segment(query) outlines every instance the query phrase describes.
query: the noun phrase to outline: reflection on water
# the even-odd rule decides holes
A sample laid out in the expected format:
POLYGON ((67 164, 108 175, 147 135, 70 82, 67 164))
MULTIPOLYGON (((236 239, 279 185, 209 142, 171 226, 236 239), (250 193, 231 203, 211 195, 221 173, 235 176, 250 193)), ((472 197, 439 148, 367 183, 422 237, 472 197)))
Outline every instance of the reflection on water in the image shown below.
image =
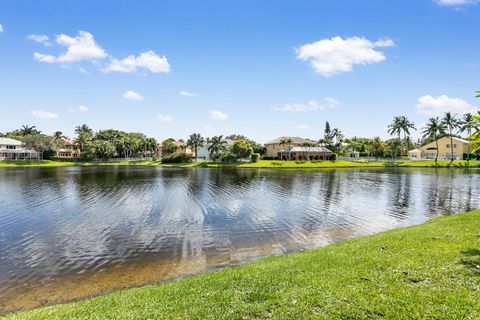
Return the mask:
POLYGON ((188 169, 151 167, 72 167, 62 168, 0 169, 0 312, 71 300, 110 291, 115 289, 159 281, 274 254, 280 254, 295 250, 322 246, 332 242, 373 233, 399 226, 416 224, 438 215, 466 211, 479 207, 480 176, 477 170, 388 169, 325 170, 321 171, 188 169))

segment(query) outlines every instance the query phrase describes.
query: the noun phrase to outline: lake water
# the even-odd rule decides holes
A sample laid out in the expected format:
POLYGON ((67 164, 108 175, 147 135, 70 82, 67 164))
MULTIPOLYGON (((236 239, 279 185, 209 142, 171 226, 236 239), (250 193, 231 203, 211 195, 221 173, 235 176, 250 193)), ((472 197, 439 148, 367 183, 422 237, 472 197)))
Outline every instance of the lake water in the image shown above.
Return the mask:
POLYGON ((34 168, 0 168, 0 313, 82 298, 122 288, 157 282, 228 265, 246 262, 266 256, 282 254, 301 249, 320 247, 333 242, 366 235, 401 226, 417 224, 436 216, 466 211, 480 207, 480 171, 459 169, 363 169, 302 171, 298 170, 270 170, 106 166, 102 167, 34 168))

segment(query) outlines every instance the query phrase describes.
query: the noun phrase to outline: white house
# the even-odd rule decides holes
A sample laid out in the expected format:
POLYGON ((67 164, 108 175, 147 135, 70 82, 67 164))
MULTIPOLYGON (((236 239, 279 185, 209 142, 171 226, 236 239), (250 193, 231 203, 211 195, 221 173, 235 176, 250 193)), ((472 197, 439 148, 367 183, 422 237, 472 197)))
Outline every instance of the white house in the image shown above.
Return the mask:
POLYGON ((29 150, 25 148, 23 143, 20 141, 8 138, 0 137, 0 160, 19 160, 38 159, 42 159, 42 154, 34 150, 29 150))

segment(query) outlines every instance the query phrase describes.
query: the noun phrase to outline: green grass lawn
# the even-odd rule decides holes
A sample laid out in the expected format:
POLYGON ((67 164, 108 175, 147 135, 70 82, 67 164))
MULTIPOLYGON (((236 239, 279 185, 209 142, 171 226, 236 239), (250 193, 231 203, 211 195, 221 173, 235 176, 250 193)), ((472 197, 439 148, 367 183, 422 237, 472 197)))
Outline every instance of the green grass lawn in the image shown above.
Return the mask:
POLYGON ((342 242, 319 249, 304 251, 284 256, 268 258, 242 266, 228 268, 168 283, 124 290, 84 301, 48 307, 9 315, 6 319, 381 319, 480 319, 480 211, 433 219, 422 225, 394 230, 371 236, 342 242))
MULTIPOLYGON (((324 168, 339 168, 384 167, 435 167, 435 160, 413 161, 398 161, 394 162, 374 161, 346 161, 342 160, 334 161, 290 161, 268 160, 261 160, 255 163, 226 164, 209 162, 171 163, 161 163, 161 161, 142 160, 128 161, 100 162, 68 162, 44 160, 11 161, 1 160, 0 167, 31 166, 74 166, 117 165, 138 165, 153 166, 178 167, 207 167, 211 168, 222 167, 261 168, 305 169, 324 168)), ((469 161, 471 162, 457 160, 452 163, 448 160, 441 160, 437 162, 439 167, 480 167, 480 161, 469 161)))

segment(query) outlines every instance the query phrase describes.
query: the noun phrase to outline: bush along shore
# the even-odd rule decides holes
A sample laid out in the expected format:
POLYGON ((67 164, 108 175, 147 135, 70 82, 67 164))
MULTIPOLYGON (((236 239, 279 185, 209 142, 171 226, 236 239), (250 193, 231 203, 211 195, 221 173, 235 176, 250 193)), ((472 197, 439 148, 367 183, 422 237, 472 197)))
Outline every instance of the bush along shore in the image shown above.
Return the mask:
POLYGON ((432 168, 436 167, 447 168, 460 168, 471 167, 476 168, 480 167, 480 160, 456 160, 452 162, 449 160, 438 160, 437 166, 433 160, 413 161, 347 161, 343 160, 329 161, 291 161, 269 160, 260 160, 256 162, 222 163, 205 161, 201 162, 166 163, 155 160, 131 160, 100 162, 82 161, 78 160, 72 161, 65 160, 60 161, 56 160, 17 160, 13 161, 5 160, 0 160, 0 167, 50 167, 73 166, 115 165, 134 165, 153 166, 176 167, 202 167, 217 168, 222 167, 237 168, 266 168, 293 169, 336 168, 387 167, 421 167, 432 168))
POLYGON ((469 213, 440 217, 421 225, 393 230, 362 238, 340 242, 323 248, 303 251, 287 255, 267 258, 242 266, 232 267, 167 283, 120 291, 83 301, 53 306, 7 315, 4 319, 380 319, 480 319, 480 210, 469 213))

